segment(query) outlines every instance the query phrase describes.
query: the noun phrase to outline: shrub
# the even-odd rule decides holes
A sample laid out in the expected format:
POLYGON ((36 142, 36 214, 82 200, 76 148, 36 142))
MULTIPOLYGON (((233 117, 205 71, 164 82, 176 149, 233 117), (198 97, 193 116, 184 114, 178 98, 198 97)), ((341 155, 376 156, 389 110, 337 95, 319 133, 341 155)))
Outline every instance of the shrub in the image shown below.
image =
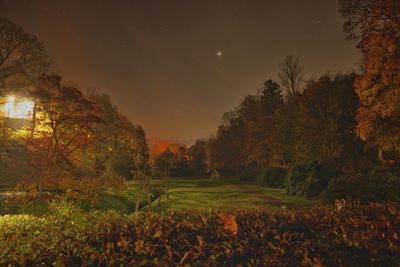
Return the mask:
POLYGON ((318 197, 328 185, 328 183, 332 178, 336 176, 336 173, 328 168, 324 167, 319 164, 315 162, 310 162, 306 163, 298 163, 292 166, 285 178, 284 183, 286 189, 289 194, 300 196, 304 196, 310 198, 318 197))
POLYGON ((284 180, 287 174, 287 170, 282 168, 281 168, 268 167, 263 169, 261 173, 256 177, 256 183, 260 185, 266 186, 274 188, 283 188, 284 186, 284 180))
POLYGON ((373 169, 369 174, 365 184, 367 185, 366 194, 368 197, 367 201, 374 201, 372 202, 381 201, 400 201, 400 176, 397 174, 387 170, 373 169))
POLYGON ((66 199, 61 197, 62 198, 57 198, 52 200, 49 204, 48 208, 50 216, 51 215, 60 218, 69 218, 74 214, 75 214, 82 211, 72 202, 66 199))
POLYGON ((81 213, 83 217, 81 224, 76 219, 76 211, 71 212, 71 206, 62 208, 61 215, 70 214, 70 220, 60 220, 53 214, 41 218, 27 215, 8 215, 0 217, 0 266, 7 266, 158 266, 359 266, 396 266, 400 260, 400 249, 398 233, 400 232, 400 210, 397 204, 343 205, 339 208, 318 208, 289 211, 247 211, 200 213, 185 211, 161 214, 145 213, 137 215, 125 215, 113 212, 81 213))
POLYGON ((324 169, 322 169, 322 167, 318 165, 315 165, 310 168, 306 179, 303 184, 302 193, 305 197, 310 198, 314 198, 319 196, 322 191, 326 188, 327 184, 327 177, 325 172, 324 174, 324 169))
POLYGON ((116 155, 112 157, 106 162, 107 173, 116 175, 121 176, 129 180, 133 179, 132 178, 132 174, 131 171, 133 168, 133 163, 131 158, 127 156, 123 155, 116 155))
POLYGON ((117 175, 111 175, 106 175, 105 178, 105 186, 109 187, 113 190, 115 194, 120 195, 125 191, 128 189, 128 183, 125 178, 117 175))
POLYGON ((240 175, 240 180, 248 182, 253 182, 259 173, 259 170, 257 165, 255 164, 250 164, 249 166, 245 167, 242 171, 240 175))
POLYGON ((378 168, 374 168, 368 173, 357 173, 351 176, 341 176, 330 181, 328 186, 322 195, 325 202, 332 202, 336 199, 343 199, 358 200, 363 202, 378 201, 393 201, 400 202, 400 177, 394 172, 378 168))
POLYGON ((287 190, 288 194, 295 194, 296 192, 296 187, 298 187, 298 184, 302 182, 305 178, 307 174, 307 170, 304 165, 300 164, 296 164, 292 166, 284 180, 284 185, 287 190))

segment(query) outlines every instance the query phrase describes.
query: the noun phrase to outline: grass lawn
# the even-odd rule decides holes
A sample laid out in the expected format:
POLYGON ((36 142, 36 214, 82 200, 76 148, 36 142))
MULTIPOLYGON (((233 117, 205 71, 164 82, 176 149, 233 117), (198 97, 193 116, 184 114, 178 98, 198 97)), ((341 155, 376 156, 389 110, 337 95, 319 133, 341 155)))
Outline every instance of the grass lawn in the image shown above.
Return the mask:
MULTIPOLYGON (((296 196, 288 195, 284 189, 274 189, 252 184, 246 184, 236 178, 210 179, 209 178, 171 178, 169 181, 169 199, 162 195, 161 206, 158 206, 158 200, 153 194, 152 210, 158 212, 164 211, 188 209, 201 211, 216 210, 249 209, 279 209, 283 207, 287 208, 308 207, 317 205, 319 201, 313 200, 307 200, 296 196)), ((91 202, 87 201, 76 201, 80 206, 86 210, 116 210, 129 213, 134 211, 135 207, 136 199, 140 199, 140 207, 145 206, 147 202, 146 196, 138 190, 135 184, 131 183, 126 191, 116 195, 112 190, 107 189, 103 189, 100 193, 97 199, 91 202)), ((26 213, 40 215, 46 213, 48 203, 44 201, 38 201, 27 206, 23 211, 17 207, 15 211, 0 210, 0 213, 26 213)), ((153 184, 155 188, 159 185, 159 181, 155 180, 153 184)), ((148 211, 145 207, 142 211, 148 211)))
POLYGON ((213 179, 205 178, 201 179, 191 178, 171 178, 169 185, 169 200, 164 195, 161 203, 161 207, 155 207, 154 210, 159 211, 189 209, 206 211, 210 209, 218 209, 222 210, 233 209, 261 209, 282 208, 310 207, 319 204, 314 200, 309 200, 286 194, 285 189, 273 189, 251 184, 246 184, 236 178, 213 179))

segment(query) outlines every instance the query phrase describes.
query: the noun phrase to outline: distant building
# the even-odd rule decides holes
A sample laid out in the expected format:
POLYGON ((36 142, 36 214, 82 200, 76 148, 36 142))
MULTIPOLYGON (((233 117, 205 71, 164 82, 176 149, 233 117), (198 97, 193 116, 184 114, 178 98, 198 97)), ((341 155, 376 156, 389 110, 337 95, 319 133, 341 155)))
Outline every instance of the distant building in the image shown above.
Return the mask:
POLYGON ((211 178, 221 178, 221 176, 219 172, 217 171, 219 170, 214 169, 210 171, 210 174, 211 178))

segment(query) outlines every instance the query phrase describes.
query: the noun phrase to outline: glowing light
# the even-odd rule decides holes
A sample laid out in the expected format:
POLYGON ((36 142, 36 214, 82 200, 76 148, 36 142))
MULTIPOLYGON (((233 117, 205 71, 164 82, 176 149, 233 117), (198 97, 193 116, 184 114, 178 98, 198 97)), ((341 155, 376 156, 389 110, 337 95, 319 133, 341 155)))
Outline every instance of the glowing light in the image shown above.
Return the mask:
POLYGON ((32 116, 33 109, 34 105, 33 101, 27 100, 18 100, 13 96, 8 96, 7 101, 1 109, 5 116, 9 118, 26 119, 30 119, 32 116))
POLYGON ((218 50, 220 51, 217 51, 217 56, 220 57, 222 56, 222 51, 218 50))

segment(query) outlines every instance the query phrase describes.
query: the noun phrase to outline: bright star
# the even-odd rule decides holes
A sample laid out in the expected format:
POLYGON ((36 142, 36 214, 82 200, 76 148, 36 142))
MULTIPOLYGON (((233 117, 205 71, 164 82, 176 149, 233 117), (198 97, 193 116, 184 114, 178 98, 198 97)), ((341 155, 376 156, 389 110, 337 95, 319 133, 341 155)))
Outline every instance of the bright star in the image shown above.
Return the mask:
POLYGON ((222 56, 222 51, 218 50, 220 51, 217 51, 217 56, 220 57, 222 56))

